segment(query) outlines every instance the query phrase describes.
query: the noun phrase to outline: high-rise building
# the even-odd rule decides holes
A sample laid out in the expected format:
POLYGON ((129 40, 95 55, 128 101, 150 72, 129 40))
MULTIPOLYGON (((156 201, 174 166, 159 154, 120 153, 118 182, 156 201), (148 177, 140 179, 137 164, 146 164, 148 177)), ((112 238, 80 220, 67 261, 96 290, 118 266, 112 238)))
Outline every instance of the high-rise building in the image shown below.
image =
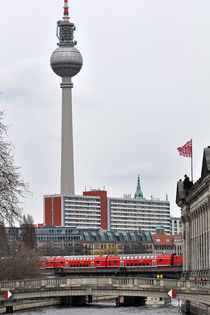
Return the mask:
POLYGON ((57 21, 57 36, 59 40, 58 47, 53 53, 50 60, 51 66, 53 70, 58 76, 62 77, 62 81, 61 85, 62 91, 62 130, 61 153, 61 194, 74 194, 74 171, 73 148, 73 137, 72 114, 72 90, 73 86, 71 78, 77 74, 81 70, 83 63, 82 56, 80 52, 75 48, 76 43, 77 43, 74 39, 74 35, 75 27, 74 23, 70 22, 68 0, 64 0, 64 13, 63 20, 57 21))
POLYGON ((124 198, 114 198, 108 198, 108 226, 110 230, 123 231, 127 230, 130 231, 138 231, 139 229, 143 231, 147 231, 152 233, 156 233, 156 226, 161 222, 164 228, 166 234, 170 234, 170 205, 169 201, 161 200, 156 198, 150 199, 140 198, 142 199, 124 198))
POLYGON ((171 217, 171 233, 172 235, 177 234, 182 234, 182 224, 181 217, 171 217))
POLYGON ((114 197, 108 198, 106 191, 96 190, 87 191, 83 192, 83 196, 71 195, 64 194, 44 196, 44 225, 63 226, 76 227, 84 229, 99 229, 121 231, 141 231, 155 233, 157 225, 161 222, 164 228, 166 234, 170 234, 171 227, 170 226, 170 204, 168 200, 163 201, 156 198, 147 199, 142 197, 143 195, 140 185, 140 180, 138 177, 137 191, 134 198, 118 198, 114 197), (137 194, 140 190, 142 194, 137 194))

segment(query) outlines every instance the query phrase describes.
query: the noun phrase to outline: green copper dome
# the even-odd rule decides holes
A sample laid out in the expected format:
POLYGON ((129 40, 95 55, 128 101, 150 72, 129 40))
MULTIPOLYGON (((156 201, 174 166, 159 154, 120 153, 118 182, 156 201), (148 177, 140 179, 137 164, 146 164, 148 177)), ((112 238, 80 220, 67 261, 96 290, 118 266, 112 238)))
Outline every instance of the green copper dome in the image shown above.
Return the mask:
POLYGON ((140 182, 140 177, 138 174, 138 180, 136 192, 134 198, 143 198, 143 193, 141 189, 140 182))

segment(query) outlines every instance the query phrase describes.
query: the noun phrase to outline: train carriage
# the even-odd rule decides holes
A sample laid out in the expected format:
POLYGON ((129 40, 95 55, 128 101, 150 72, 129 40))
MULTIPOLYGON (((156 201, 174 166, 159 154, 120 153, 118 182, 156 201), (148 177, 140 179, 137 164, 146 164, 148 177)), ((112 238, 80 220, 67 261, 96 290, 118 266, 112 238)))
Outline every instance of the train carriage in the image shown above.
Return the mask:
POLYGON ((149 254, 144 254, 140 255, 135 254, 133 255, 115 255, 111 256, 107 255, 101 256, 97 255, 81 256, 77 256, 51 257, 45 258, 44 265, 44 269, 53 269, 58 270, 67 269, 84 268, 82 269, 93 268, 98 269, 103 268, 107 268, 114 269, 121 268, 130 269, 155 267, 174 266, 183 266, 183 257, 178 255, 172 254, 159 255, 149 254))

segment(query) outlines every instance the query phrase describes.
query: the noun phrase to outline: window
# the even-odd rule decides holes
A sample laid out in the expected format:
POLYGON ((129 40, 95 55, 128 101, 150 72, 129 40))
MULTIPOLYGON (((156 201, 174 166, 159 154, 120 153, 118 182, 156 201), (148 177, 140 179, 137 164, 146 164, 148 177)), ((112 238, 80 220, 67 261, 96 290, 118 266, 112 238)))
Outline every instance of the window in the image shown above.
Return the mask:
POLYGON ((169 240, 167 237, 166 242, 170 242, 170 238, 169 240))
POLYGON ((127 263, 127 266, 129 266, 129 263, 127 263))
POLYGON ((162 259, 160 257, 159 262, 162 262, 162 259))
POLYGON ((137 266, 137 263, 133 264, 136 266, 137 266))
POLYGON ((157 237, 156 242, 160 242, 160 239, 158 238, 157 237))
POLYGON ((140 266, 141 266, 141 263, 137 264, 140 266))

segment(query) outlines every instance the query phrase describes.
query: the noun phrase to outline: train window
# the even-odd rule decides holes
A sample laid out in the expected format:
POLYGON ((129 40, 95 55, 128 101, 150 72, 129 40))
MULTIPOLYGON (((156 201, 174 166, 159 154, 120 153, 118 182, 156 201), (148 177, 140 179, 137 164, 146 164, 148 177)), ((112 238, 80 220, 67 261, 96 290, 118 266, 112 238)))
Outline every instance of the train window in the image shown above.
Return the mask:
POLYGON ((147 266, 149 266, 149 263, 147 263, 147 266))
POLYGON ((87 267, 89 267, 87 263, 86 266, 87 267))
POLYGON ((147 256, 147 259, 151 258, 149 257, 151 256, 147 256))
POLYGON ((147 258, 145 257, 147 256, 143 256, 143 259, 147 258))
POLYGON ((131 263, 131 266, 133 266, 133 263, 131 263))
POLYGON ((72 263, 70 266, 71 267, 73 267, 72 263))
POLYGON ((139 259, 141 259, 141 256, 139 256, 139 259))
POLYGON ((135 259, 138 259, 138 256, 135 256, 135 259))
POLYGON ((131 256, 127 256, 127 259, 131 258, 129 257, 131 256))
POLYGON ((99 264, 99 261, 95 262, 98 264, 99 264))
POLYGON ((74 266, 75 267, 76 267, 75 263, 74 266))
POLYGON ((61 261, 61 265, 62 264, 65 262, 61 261))
POLYGON ((137 266, 137 263, 133 264, 136 266, 137 266))
POLYGON ((119 258, 122 259, 122 256, 119 258))
POLYGON ((139 266, 141 266, 141 263, 139 263, 139 266))
POLYGON ((155 256, 151 256, 151 259, 155 258, 153 257, 155 256))
POLYGON ((83 267, 85 267, 85 264, 83 264, 83 267))
POLYGON ((143 263, 143 266, 145 266, 145 263, 143 263))
POLYGON ((160 257, 159 262, 162 262, 162 259, 160 257))
POLYGON ((82 267, 82 264, 80 264, 80 267, 82 267))
POLYGON ((117 261, 117 260, 115 260, 114 262, 116 265, 117 261))
POLYGON ((123 256, 124 261, 126 258, 126 256, 123 256))
POLYGON ((127 263, 127 266, 129 266, 129 263, 127 263))
POLYGON ((132 256, 129 258, 134 259, 134 257, 132 256))

